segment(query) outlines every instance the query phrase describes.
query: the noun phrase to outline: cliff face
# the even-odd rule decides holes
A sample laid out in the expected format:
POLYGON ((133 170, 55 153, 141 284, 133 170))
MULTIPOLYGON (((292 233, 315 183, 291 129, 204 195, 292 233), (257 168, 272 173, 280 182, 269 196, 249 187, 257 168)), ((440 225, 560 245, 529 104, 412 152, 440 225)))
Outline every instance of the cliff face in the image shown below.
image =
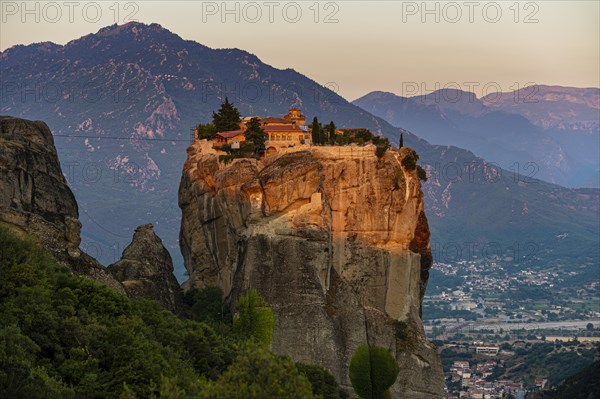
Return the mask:
POLYGON ((165 308, 177 312, 182 310, 183 302, 181 289, 174 276, 172 260, 161 240, 153 231, 152 225, 144 225, 137 228, 132 243, 124 250, 122 259, 107 269, 95 259, 79 249, 81 224, 78 219, 78 207, 74 196, 62 172, 51 132, 44 122, 1 116, 0 121, 0 222, 16 232, 33 235, 44 248, 51 252, 57 259, 69 265, 76 274, 93 279, 131 297, 155 299, 165 308))
POLYGON ((206 142, 199 141, 189 147, 178 198, 183 212, 180 241, 191 286, 219 285, 233 303, 249 287, 256 287, 274 308, 276 320, 272 349, 300 361, 322 365, 331 371, 342 385, 349 387, 348 366, 352 355, 358 346, 365 343, 389 348, 401 366, 400 376, 392 389, 393 397, 436 398, 443 395, 443 375, 435 347, 426 341, 420 316, 421 304, 431 262, 428 228, 419 181, 414 172, 404 171, 400 162, 409 150, 388 151, 381 160, 375 156, 373 147, 309 147, 290 149, 261 161, 239 159, 226 166, 218 162, 218 157, 206 142))
POLYGON ((52 135, 47 125, 39 121, 30 121, 12 117, 0 116, 0 222, 18 232, 32 235, 39 241, 40 245, 50 251, 57 259, 70 265, 76 274, 87 276, 118 291, 124 292, 123 288, 105 268, 94 259, 79 249, 81 224, 78 219, 78 208, 74 197, 61 170, 52 135))
POLYGON ((155 233, 151 224, 147 224, 138 227, 135 231, 131 244, 126 247, 119 261, 109 266, 108 270, 121 282, 129 296, 135 298, 145 298, 157 300, 163 308, 176 312, 180 311, 183 306, 183 293, 173 273, 173 267, 172 258, 160 239, 155 233))

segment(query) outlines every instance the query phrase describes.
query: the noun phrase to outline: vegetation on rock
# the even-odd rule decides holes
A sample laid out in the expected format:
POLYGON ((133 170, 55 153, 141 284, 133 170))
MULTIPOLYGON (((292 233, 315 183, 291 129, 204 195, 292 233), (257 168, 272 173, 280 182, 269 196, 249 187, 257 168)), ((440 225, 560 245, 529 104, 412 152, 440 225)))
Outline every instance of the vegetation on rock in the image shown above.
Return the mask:
POLYGON ((417 165, 417 175, 420 180, 426 182, 428 178, 427 177, 427 172, 419 165, 417 165))
POLYGON ((419 158, 418 154, 413 150, 410 151, 402 160, 401 162, 404 167, 409 171, 415 170, 417 166, 417 162, 419 158))
POLYGON ((253 340, 262 345, 268 347, 272 338, 274 327, 274 317, 272 309, 264 298, 262 298, 256 289, 248 289, 245 294, 240 297, 237 307, 238 311, 234 318, 233 328, 236 333, 246 339, 253 340))
POLYGON ((368 345, 362 345, 358 347, 351 360, 349 374, 351 382, 357 394, 363 399, 384 399, 389 398, 389 389, 395 382, 399 372, 399 366, 397 362, 387 349, 379 347, 372 347, 368 345))
POLYGON ((208 124, 199 123, 196 129, 197 131, 197 137, 199 140, 206 139, 210 139, 218 132, 217 127, 213 124, 212 123, 208 124))

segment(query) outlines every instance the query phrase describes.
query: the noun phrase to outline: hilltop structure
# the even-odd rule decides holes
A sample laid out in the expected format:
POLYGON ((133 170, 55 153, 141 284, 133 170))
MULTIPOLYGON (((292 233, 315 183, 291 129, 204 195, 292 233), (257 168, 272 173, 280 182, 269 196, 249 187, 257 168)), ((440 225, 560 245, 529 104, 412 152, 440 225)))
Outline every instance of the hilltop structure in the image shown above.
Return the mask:
POLYGON ((280 118, 274 117, 247 116, 242 119, 238 130, 219 132, 212 138, 213 147, 219 147, 225 144, 229 144, 232 148, 237 149, 245 139, 244 133, 248 122, 253 118, 259 119, 263 129, 268 136, 266 144, 267 153, 272 153, 277 152, 280 148, 293 146, 303 144, 309 144, 311 140, 310 128, 305 125, 306 119, 299 108, 291 108, 287 114, 280 118))

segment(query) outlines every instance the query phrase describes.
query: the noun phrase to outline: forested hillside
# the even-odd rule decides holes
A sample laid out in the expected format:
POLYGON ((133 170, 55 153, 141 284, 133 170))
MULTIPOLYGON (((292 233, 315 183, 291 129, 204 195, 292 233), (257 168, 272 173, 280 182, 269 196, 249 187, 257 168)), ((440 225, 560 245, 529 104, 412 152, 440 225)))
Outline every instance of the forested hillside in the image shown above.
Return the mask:
POLYGON ((186 297, 189 307, 188 317, 180 318, 160 308, 157 302, 146 300, 134 300, 83 277, 77 277, 42 250, 31 239, 17 237, 0 225, 0 397, 7 398, 185 398, 340 398, 340 392, 332 376, 326 371, 316 366, 296 365, 291 359, 273 354, 262 341, 254 339, 254 329, 234 328, 231 316, 223 315, 219 290, 191 291, 186 297))

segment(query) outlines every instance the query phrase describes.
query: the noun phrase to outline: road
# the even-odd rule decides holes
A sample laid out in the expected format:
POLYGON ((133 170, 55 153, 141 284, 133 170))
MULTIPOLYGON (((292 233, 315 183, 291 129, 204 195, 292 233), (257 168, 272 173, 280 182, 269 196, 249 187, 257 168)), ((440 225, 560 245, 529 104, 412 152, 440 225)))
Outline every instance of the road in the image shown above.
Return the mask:
MULTIPOLYGON (((585 329, 588 323, 592 323, 596 329, 600 327, 600 319, 592 319, 594 320, 574 321, 538 322, 526 323, 510 323, 496 320, 494 321, 482 321, 463 323, 452 322, 450 323, 443 323, 440 325, 445 325, 447 330, 456 327, 463 331, 474 331, 482 329, 491 329, 497 331, 501 329, 505 331, 525 329, 526 330, 551 329, 565 329, 570 330, 585 329), (459 327, 463 324, 462 328, 459 327)), ((424 327, 427 332, 431 331, 433 326, 428 325, 424 327)))

